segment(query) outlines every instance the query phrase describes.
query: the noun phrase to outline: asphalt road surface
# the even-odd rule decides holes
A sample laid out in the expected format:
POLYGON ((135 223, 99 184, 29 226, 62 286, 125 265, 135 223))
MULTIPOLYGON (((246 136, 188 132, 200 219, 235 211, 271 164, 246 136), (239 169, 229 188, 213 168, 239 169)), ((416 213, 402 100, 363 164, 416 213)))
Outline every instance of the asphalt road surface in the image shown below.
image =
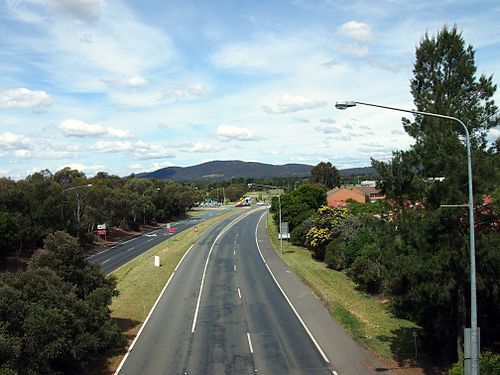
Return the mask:
POLYGON ((239 219, 225 219, 204 233, 188 253, 171 279, 133 345, 119 368, 119 374, 218 374, 333 374, 331 369, 295 314, 266 268, 256 243, 255 232, 257 223, 264 211, 248 209, 239 219))
POLYGON ((176 222, 171 223, 171 226, 177 230, 175 234, 166 234, 166 228, 161 228, 154 231, 135 238, 91 256, 87 258, 88 261, 100 264, 103 272, 108 274, 160 243, 182 231, 195 226, 208 219, 227 212, 227 208, 222 210, 208 210, 204 213, 200 215, 176 222))

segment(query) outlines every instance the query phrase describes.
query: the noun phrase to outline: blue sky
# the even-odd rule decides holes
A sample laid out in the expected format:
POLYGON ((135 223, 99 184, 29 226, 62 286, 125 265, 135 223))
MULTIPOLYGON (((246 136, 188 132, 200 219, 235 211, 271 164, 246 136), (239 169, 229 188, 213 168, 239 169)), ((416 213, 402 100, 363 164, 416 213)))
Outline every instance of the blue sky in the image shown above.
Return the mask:
MULTIPOLYGON (((54 172, 66 166, 82 170, 90 176, 101 170, 121 176, 168 166, 188 166, 211 160, 233 160, 256 161, 274 164, 331 162, 339 168, 369 166, 371 157, 386 161, 394 150, 408 148, 412 141, 402 130, 400 113, 359 107, 340 112, 333 107, 337 100, 349 99, 405 108, 413 108, 409 88, 415 48, 424 33, 434 34, 444 25, 457 25, 467 42, 475 47, 478 73, 494 74, 494 83, 500 83, 500 3, 496 1, 439 0, 341 1, 115 1, 93 0, 8 0, 0 4, 0 175, 18 179, 45 168, 54 172)), ((498 127, 491 132, 490 137, 499 137, 498 127)))

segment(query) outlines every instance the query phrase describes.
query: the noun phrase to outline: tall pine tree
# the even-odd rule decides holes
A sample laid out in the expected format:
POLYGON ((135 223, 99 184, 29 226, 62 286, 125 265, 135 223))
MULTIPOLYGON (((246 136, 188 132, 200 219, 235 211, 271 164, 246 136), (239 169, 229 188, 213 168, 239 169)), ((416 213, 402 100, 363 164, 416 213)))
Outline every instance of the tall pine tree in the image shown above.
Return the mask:
MULTIPOLYGON (((396 223, 397 246, 393 247, 389 275, 388 288, 393 297, 393 305, 396 311, 417 321, 424 329, 425 339, 443 354, 461 353, 463 329, 469 319, 470 300, 469 291, 469 237, 466 212, 439 208, 441 204, 467 204, 467 162, 463 128, 454 121, 418 115, 413 120, 402 118, 405 131, 416 141, 409 150, 394 152, 392 160, 386 163, 373 160, 372 164, 379 172, 383 180, 382 186, 388 197, 402 203, 407 200, 424 202, 426 209, 419 214, 401 210, 396 223), (445 177, 439 182, 434 177, 445 177)), ((444 27, 434 37, 426 33, 417 47, 411 89, 416 110, 461 118, 470 132, 473 155, 473 173, 475 202, 481 204, 485 194, 492 194, 500 176, 500 166, 494 148, 487 150, 486 131, 498 124, 499 116, 493 98, 496 88, 492 76, 477 75, 473 47, 466 45, 462 36, 456 27, 444 27)), ((499 288, 499 283, 481 275, 482 269, 493 269, 500 273, 500 261, 490 253, 496 250, 478 247, 477 254, 478 268, 479 324, 483 323, 483 329, 497 330, 498 327, 484 327, 492 320, 490 315, 498 312, 498 308, 491 309, 491 304, 498 303, 498 296, 490 297, 486 290, 499 288)), ((483 233, 478 229, 478 246, 485 236, 492 236, 490 226, 483 233)))

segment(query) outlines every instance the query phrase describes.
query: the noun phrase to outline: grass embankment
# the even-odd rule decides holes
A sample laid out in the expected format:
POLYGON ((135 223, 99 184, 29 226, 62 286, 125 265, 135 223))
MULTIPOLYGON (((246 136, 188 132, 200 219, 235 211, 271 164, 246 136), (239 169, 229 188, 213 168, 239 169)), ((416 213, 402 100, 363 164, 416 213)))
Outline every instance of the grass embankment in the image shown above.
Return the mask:
MULTIPOLYGON (((327 268, 325 263, 313 260, 310 253, 307 249, 293 245, 283 240, 284 248, 282 258, 302 280, 324 303, 332 316, 351 336, 358 343, 382 357, 398 359, 412 357, 414 348, 412 332, 419 328, 412 322, 394 317, 389 311, 386 301, 368 295, 356 289, 356 285, 343 273, 327 268)), ((275 249, 279 250, 278 229, 272 222, 271 215, 269 218, 268 233, 275 249)))
MULTIPOLYGON (((238 212, 232 211, 197 225, 198 231, 196 232, 191 228, 184 231, 156 246, 123 266, 111 273, 117 278, 120 295, 114 298, 111 307, 111 314, 121 327, 130 345, 164 286, 166 282, 173 272, 176 266, 186 251, 198 238, 204 231, 217 222, 238 212), (155 254, 161 257, 161 267, 155 267, 153 263, 155 254)), ((114 353, 106 360, 105 369, 99 369, 99 373, 112 373, 118 366, 126 351, 122 350, 118 353, 114 353)))

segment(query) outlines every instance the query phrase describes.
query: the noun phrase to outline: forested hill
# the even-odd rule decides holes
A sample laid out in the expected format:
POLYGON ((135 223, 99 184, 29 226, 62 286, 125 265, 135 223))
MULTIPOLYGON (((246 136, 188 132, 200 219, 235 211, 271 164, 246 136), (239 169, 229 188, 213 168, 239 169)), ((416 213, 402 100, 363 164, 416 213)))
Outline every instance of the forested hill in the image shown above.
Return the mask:
POLYGON ((232 161, 213 161, 189 167, 171 167, 163 168, 153 172, 136 175, 140 178, 147 178, 168 179, 180 181, 228 180, 235 178, 259 178, 282 177, 304 177, 309 176, 312 166, 301 164, 272 165, 268 164, 254 162, 232 161))
MULTIPOLYGON (((231 161, 212 161, 205 163, 188 167, 171 167, 163 168, 153 172, 137 174, 137 177, 142 178, 168 179, 178 181, 197 181, 220 180, 229 180, 235 178, 260 178, 283 177, 309 177, 312 165, 298 164, 274 165, 255 162, 231 161)), ((357 168, 341 170, 341 174, 345 176, 360 175, 371 175, 375 173, 372 167, 365 168, 357 168)))

